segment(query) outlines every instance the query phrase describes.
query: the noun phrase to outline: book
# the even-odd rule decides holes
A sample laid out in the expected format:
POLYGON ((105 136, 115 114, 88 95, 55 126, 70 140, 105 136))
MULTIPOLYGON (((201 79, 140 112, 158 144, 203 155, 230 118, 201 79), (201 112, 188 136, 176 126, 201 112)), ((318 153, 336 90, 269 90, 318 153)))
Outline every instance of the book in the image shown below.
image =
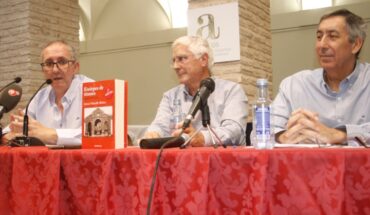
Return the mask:
POLYGON ((127 147, 128 143, 127 132, 127 108, 128 86, 127 81, 114 79, 116 80, 107 80, 83 83, 82 108, 82 149, 121 149, 127 147))

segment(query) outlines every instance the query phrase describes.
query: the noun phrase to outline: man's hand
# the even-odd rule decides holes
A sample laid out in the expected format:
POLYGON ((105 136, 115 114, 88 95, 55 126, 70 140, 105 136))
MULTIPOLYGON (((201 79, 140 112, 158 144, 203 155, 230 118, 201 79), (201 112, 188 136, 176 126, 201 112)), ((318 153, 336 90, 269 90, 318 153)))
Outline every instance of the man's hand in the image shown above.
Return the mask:
POLYGON ((334 128, 330 128, 321 123, 319 120, 318 114, 304 109, 299 109, 293 112, 287 124, 287 130, 282 133, 278 136, 278 141, 282 143, 301 143, 299 142, 308 143, 323 144, 327 143, 332 144, 340 144, 346 141, 346 133, 342 131, 338 130, 334 128))
POLYGON ((1 144, 8 144, 10 140, 16 137, 16 136, 20 136, 23 134, 18 134, 11 132, 4 134, 1 138, 1 144))
POLYGON ((55 129, 46 127, 39 122, 30 117, 29 118, 28 135, 32 137, 36 137, 40 139, 43 143, 48 144, 56 144, 58 139, 58 137, 55 129))
POLYGON ((151 131, 153 132, 147 132, 144 134, 144 138, 158 138, 162 136, 157 132, 151 131))
MULTIPOLYGON (((43 143, 48 144, 56 144, 58 139, 58 137, 55 129, 46 127, 36 120, 29 116, 28 121, 29 121, 28 126, 28 136, 33 137, 40 139, 43 143)), ((11 132, 5 135, 3 139, 3 141, 5 137, 8 141, 16 136, 22 136, 23 134, 23 122, 24 114, 22 110, 18 110, 16 114, 12 114, 11 116, 11 120, 10 127, 11 132)))
MULTIPOLYGON (((200 132, 199 132, 190 140, 189 144, 194 147, 199 147, 204 146, 205 141, 204 138, 203 134, 200 132)), ((188 134, 190 138, 196 131, 196 130, 190 123, 189 127, 184 130, 184 133, 188 134)), ((177 136, 179 135, 181 131, 182 123, 180 123, 176 126, 177 130, 176 129, 172 134, 172 136, 177 136)))

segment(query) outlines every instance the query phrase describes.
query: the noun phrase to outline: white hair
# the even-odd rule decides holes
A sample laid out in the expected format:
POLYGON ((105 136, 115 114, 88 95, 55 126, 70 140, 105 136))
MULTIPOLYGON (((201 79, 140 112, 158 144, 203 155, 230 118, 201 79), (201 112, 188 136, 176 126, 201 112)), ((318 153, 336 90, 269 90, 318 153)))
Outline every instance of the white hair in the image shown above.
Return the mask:
POLYGON ((173 48, 179 45, 183 45, 187 47, 188 47, 189 51, 193 53, 196 58, 198 59, 205 54, 209 55, 208 56, 208 68, 210 71, 214 63, 213 54, 212 50, 209 45, 209 44, 206 39, 204 39, 198 36, 182 36, 174 41, 172 45, 172 49, 173 48))

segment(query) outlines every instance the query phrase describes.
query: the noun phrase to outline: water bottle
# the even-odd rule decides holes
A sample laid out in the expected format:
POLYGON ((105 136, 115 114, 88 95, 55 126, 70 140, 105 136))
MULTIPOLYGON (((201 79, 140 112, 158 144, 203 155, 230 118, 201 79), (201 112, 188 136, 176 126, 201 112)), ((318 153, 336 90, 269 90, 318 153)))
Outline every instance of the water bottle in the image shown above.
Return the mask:
POLYGON ((183 121, 184 115, 182 112, 181 104, 181 100, 179 99, 175 99, 173 104, 174 110, 170 120, 170 122, 171 134, 175 129, 176 131, 176 125, 182 121, 183 121))
POLYGON ((256 100, 253 106, 253 121, 252 140, 253 146, 257 149, 272 149, 274 146, 274 137, 272 125, 271 120, 271 101, 268 95, 268 83, 266 79, 257 79, 257 91, 256 100))

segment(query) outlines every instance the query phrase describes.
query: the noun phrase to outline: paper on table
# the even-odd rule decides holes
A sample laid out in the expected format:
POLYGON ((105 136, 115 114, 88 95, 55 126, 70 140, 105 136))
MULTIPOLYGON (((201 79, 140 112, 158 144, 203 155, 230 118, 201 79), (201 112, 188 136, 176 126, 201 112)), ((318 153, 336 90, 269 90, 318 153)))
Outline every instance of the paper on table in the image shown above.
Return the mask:
POLYGON ((285 144, 275 143, 274 146, 276 148, 358 148, 358 146, 352 146, 336 144, 333 145, 329 144, 319 144, 321 145, 315 144, 307 144, 303 143, 295 144, 285 144))

